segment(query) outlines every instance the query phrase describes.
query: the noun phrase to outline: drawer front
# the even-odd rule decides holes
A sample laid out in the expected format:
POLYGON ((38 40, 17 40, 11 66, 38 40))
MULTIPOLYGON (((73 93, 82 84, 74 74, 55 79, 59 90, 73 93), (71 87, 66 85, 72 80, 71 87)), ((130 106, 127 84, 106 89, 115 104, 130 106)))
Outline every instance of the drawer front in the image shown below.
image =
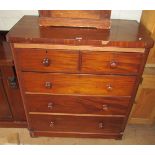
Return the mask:
POLYGON ((81 71, 87 73, 91 73, 91 72, 95 73, 99 73, 116 74, 135 74, 139 71, 142 59, 143 54, 139 53, 130 53, 106 52, 82 52, 82 66, 81 71))
POLYGON ((103 97, 93 96, 95 97, 89 96, 79 96, 59 95, 41 95, 35 94, 29 95, 31 94, 27 95, 26 96, 26 101, 28 108, 30 112, 35 112, 62 113, 87 114, 106 115, 125 115, 127 111, 129 103, 129 97, 116 98, 108 97, 110 98, 103 97))
POLYGON ((33 71, 52 72, 77 72, 78 68, 78 61, 79 56, 78 52, 74 51, 67 51, 53 50, 35 49, 15 49, 16 56, 16 60, 17 60, 21 70, 28 71, 33 71))
POLYGON ((57 74, 47 73, 41 74, 43 73, 37 73, 23 72, 22 74, 23 86, 26 92, 48 93, 59 94, 76 94, 95 95, 116 96, 131 96, 132 91, 135 83, 136 77, 130 76, 129 77, 125 76, 95 75, 86 75, 66 74, 57 74))
POLYGON ((32 130, 40 131, 44 131, 63 132, 84 132, 95 133, 114 132, 121 132, 122 128, 122 124, 124 123, 124 117, 92 117, 84 116, 86 117, 78 116, 67 116, 49 115, 40 115, 36 114, 38 115, 30 115, 30 119, 31 123, 30 126, 32 130))

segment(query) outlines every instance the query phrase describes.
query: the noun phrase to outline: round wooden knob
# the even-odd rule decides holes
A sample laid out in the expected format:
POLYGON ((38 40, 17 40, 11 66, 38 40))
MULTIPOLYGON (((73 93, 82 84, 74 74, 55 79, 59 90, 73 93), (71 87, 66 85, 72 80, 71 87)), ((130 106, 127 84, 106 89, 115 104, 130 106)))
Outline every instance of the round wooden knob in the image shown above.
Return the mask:
POLYGON ((104 128, 104 123, 102 122, 99 123, 99 128, 104 128))
POLYGON ((111 61, 110 64, 110 66, 112 69, 117 68, 117 64, 116 61, 111 61))
POLYGON ((52 83, 50 82, 45 82, 45 87, 49 89, 52 88, 52 83))
POLYGON ((43 65, 45 66, 49 66, 50 64, 50 60, 48 58, 44 58, 42 62, 43 65))
POLYGON ((51 102, 49 103, 48 104, 48 109, 51 109, 49 110, 53 109, 53 103, 51 102))
POLYGON ((107 86, 107 90, 110 91, 112 91, 113 88, 112 87, 109 83, 107 86))
POLYGON ((51 121, 49 126, 52 128, 54 127, 54 123, 55 122, 51 121))
POLYGON ((106 105, 102 105, 102 109, 104 110, 108 110, 108 106, 106 105))

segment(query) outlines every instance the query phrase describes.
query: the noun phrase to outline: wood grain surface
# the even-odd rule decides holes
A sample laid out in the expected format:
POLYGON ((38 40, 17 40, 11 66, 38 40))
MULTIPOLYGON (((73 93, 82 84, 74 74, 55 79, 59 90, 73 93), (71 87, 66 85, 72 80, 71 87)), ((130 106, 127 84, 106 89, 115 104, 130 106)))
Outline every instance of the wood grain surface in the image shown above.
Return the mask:
POLYGON ((93 95, 114 96, 131 96, 134 86, 136 79, 133 75, 133 77, 124 76, 96 75, 86 75, 66 74, 61 74, 43 73, 45 74, 40 73, 36 73, 24 72, 21 76, 23 82, 23 86, 25 90, 25 92, 31 92, 59 94, 78 94, 93 95), (47 82, 51 84, 50 88, 45 86, 47 82))
POLYGON ((41 10, 43 11, 39 11, 39 25, 42 26, 62 26, 79 27, 91 27, 103 29, 110 29, 110 19, 111 11, 109 10, 41 10))
POLYGON ((78 70, 79 52, 71 51, 73 50, 68 51, 60 50, 55 50, 37 49, 15 49, 17 60, 22 71, 35 71, 54 72, 77 72, 78 70), (47 64, 44 64, 44 61, 48 59, 47 64))
POLYGON ((29 110, 29 112, 41 112, 46 113, 44 112, 51 113, 64 113, 69 114, 67 113, 74 114, 91 114, 96 115, 94 114, 101 115, 125 115, 127 111, 129 103, 130 98, 128 97, 124 97, 120 98, 116 97, 112 97, 92 96, 83 96, 57 95, 52 95, 34 94, 27 94, 26 97, 27 107, 29 110))
POLYGON ((124 20, 111 20, 111 31, 94 29, 82 28, 71 28, 63 27, 65 28, 55 27, 40 27, 38 23, 38 17, 34 16, 25 16, 15 25, 17 26, 13 27, 7 35, 7 39, 9 42, 16 43, 44 43, 61 44, 80 45, 103 46, 101 41, 109 41, 108 45, 105 46, 124 47, 137 48, 151 48, 153 45, 153 41, 150 37, 148 32, 143 25, 139 25, 136 21, 124 20), (80 38, 78 37, 82 38, 80 41, 76 38, 80 38))
POLYGON ((95 133, 114 132, 118 133, 121 132, 121 128, 124 118, 110 117, 84 117, 66 116, 61 116, 39 115, 30 115, 31 127, 31 129, 38 131, 45 131, 62 132, 76 132, 95 133))

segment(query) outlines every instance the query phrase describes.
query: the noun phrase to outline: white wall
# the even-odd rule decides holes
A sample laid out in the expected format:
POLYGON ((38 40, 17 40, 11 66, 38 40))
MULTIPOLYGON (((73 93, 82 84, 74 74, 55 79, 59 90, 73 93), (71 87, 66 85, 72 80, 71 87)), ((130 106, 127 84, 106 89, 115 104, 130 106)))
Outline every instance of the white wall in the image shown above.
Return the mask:
POLYGON ((112 10, 112 14, 111 15, 112 19, 124 19, 133 20, 137 20, 139 22, 141 17, 142 11, 143 10, 122 10, 124 11, 120 10, 112 10))
MULTIPOLYGON (((8 30, 24 15, 38 15, 38 11, 36 10, 22 10, 21 11, 13 10, 15 11, 11 10, 12 11, 6 10, 4 11, 0 10, 0 30, 8 30)), ((140 21, 140 19, 142 11, 140 10, 123 10, 125 11, 119 10, 113 10, 111 15, 112 19, 124 19, 135 20, 140 21)))

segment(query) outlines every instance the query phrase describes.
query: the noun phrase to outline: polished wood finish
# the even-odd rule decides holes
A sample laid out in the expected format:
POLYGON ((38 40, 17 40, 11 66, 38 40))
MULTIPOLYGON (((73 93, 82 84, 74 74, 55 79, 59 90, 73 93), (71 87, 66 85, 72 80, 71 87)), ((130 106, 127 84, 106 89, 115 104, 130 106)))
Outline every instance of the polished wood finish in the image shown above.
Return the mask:
POLYGON ((87 114, 106 115, 124 115, 126 114, 129 103, 130 98, 128 97, 124 97, 120 98, 116 97, 110 98, 112 97, 94 96, 81 96, 57 95, 53 95, 33 94, 27 94, 26 97, 27 105, 30 112, 34 112, 61 113, 80 114, 87 114))
POLYGON ((109 10, 71 10, 42 10, 40 11, 39 12, 39 25, 42 26, 62 26, 79 27, 92 27, 100 29, 110 29, 110 21, 111 11, 109 10))
POLYGON ((98 75, 86 75, 66 74, 60 74, 54 73, 56 74, 46 73, 47 74, 37 73, 23 72, 21 78, 23 82, 23 87, 25 92, 42 93, 63 94, 80 94, 93 95, 114 96, 131 96, 134 86, 134 84, 136 81, 135 77, 122 76, 98 75), (52 85, 50 87, 46 86, 47 82, 52 85))
POLYGON ((121 124, 123 123, 124 119, 123 117, 88 117, 76 116, 78 117, 72 116, 61 116, 39 115, 30 115, 30 119, 32 126, 31 125, 31 130, 42 131, 61 132, 71 132, 96 133, 100 133, 104 134, 104 132, 114 132, 119 133, 122 131, 121 124))
POLYGON ((16 75, 10 46, 9 43, 6 42, 5 36, 7 33, 7 31, 1 31, 0 34, 0 78, 0 127, 27 127, 27 124, 26 119, 20 92, 16 75))
POLYGON ((21 64, 20 66, 21 70, 26 71, 36 71, 53 72, 57 72, 55 71, 64 72, 77 72, 78 70, 78 59, 79 57, 78 52, 72 51, 51 50, 38 49, 16 49, 17 60, 20 61, 17 63, 21 64), (26 59, 20 59, 24 57, 26 59))
POLYGON ((21 90, 30 132, 32 137, 39 136, 63 136, 112 138, 121 139, 132 107, 141 78, 148 54, 150 49, 153 45, 153 41, 149 36, 149 32, 141 25, 134 21, 120 20, 112 20, 112 26, 110 31, 97 29, 85 28, 49 27, 39 27, 38 22, 38 17, 32 17, 24 16, 7 35, 8 40, 11 44, 16 68, 21 90), (43 53, 47 53, 52 53, 51 58, 47 57, 42 57, 43 53), (25 52, 28 53, 24 62, 19 60, 24 60, 25 52), (56 62, 50 65, 50 59, 56 62), (64 60, 59 60, 63 53, 64 60), (99 112, 101 105, 104 110, 99 112), (43 60, 38 64, 37 59, 43 60), (72 56, 73 52, 76 56, 76 59, 72 56), (110 67, 105 67, 107 62, 110 67), (34 55, 34 50, 37 51, 34 55), (44 68, 51 68, 45 70, 44 68), (31 63, 26 63, 26 61, 31 63))
POLYGON ((47 44, 26 44, 16 43, 12 46, 14 46, 14 48, 21 48, 19 49, 26 48, 30 48, 28 49, 34 48, 38 48, 36 49, 41 48, 50 49, 57 50, 55 49, 60 50, 73 50, 80 51, 78 50, 91 51, 95 51, 108 52, 112 51, 111 52, 115 51, 116 52, 133 52, 144 53, 145 51, 145 49, 143 48, 128 48, 112 47, 99 47, 85 46, 81 45, 83 46, 75 46, 65 45, 61 45, 57 44, 59 45, 47 44))
POLYGON ((87 73, 95 72, 95 73, 114 74, 137 74, 139 71, 141 62, 143 58, 143 56, 142 54, 134 53, 118 53, 114 51, 115 52, 103 52, 105 53, 97 52, 82 52, 82 69, 81 67, 82 72, 87 73))
POLYGON ((38 17, 34 16, 24 16, 11 30, 7 35, 7 40, 12 43, 43 43, 67 45, 91 45, 92 47, 105 46, 111 47, 140 48, 151 48, 153 45, 153 40, 149 37, 149 33, 145 28, 143 25, 139 25, 136 21, 124 20, 111 20, 111 31, 94 29, 82 28, 70 28, 66 27, 62 28, 56 27, 40 27, 38 23, 38 17), (108 41, 108 44, 104 45, 101 43, 104 41, 108 41), (82 39, 81 38, 79 42, 79 37, 83 38, 82 39))

